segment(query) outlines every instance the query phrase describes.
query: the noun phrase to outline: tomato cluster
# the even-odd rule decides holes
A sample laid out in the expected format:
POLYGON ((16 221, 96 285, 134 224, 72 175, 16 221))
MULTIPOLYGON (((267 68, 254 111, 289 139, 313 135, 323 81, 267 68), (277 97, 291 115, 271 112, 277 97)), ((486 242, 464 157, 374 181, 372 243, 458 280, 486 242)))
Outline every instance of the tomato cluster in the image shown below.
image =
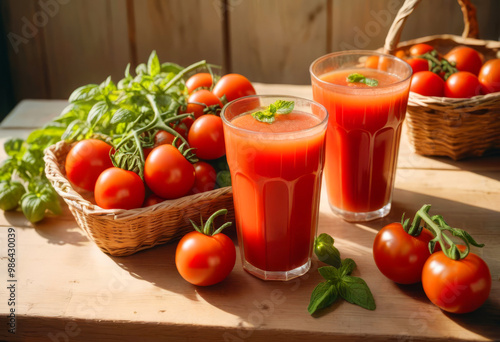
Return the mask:
POLYGON ((227 167, 225 160, 225 147, 222 121, 219 115, 224 103, 243 96, 256 94, 249 80, 242 75, 230 74, 222 76, 217 82, 213 82, 211 73, 197 73, 186 81, 187 98, 186 105, 179 107, 179 114, 190 114, 162 129, 155 129, 152 143, 142 148, 143 173, 127 170, 114 166, 111 157, 115 151, 111 145, 101 140, 93 139, 82 140, 75 144, 66 157, 65 168, 68 179, 76 187, 93 192, 97 205, 105 209, 131 209, 155 204, 167 199, 175 199, 188 195, 213 190, 217 185, 226 186, 217 182, 217 171, 221 163, 227 167), (176 132, 185 139, 184 144, 179 137, 174 136, 176 132))
POLYGON ((381 273, 393 281, 400 284, 411 284, 422 282, 423 289, 430 301, 445 311, 456 313, 466 313, 478 309, 488 298, 491 288, 492 279, 488 266, 479 256, 469 251, 469 242, 475 246, 483 247, 474 241, 471 236, 462 230, 447 226, 440 216, 431 217, 426 215, 429 206, 424 206, 416 215, 421 215, 410 228, 408 221, 400 223, 392 223, 382 228, 376 235, 373 245, 373 254, 374 260, 381 273), (447 240, 442 231, 451 231, 453 235, 465 237, 464 241, 468 246, 452 244, 445 249, 441 248, 442 241, 447 240), (419 228, 420 219, 424 219, 427 225, 434 228, 419 228), (440 231, 439 236, 435 237, 431 231, 436 232, 440 231))
POLYGON ((484 62, 484 56, 476 50, 467 46, 458 46, 452 49, 442 56, 431 45, 423 43, 412 45, 408 51, 401 50, 397 52, 397 56, 406 60, 413 70, 413 76, 411 84, 411 91, 426 96, 430 96, 454 98, 470 98, 476 96, 500 91, 500 59, 492 59, 484 62))

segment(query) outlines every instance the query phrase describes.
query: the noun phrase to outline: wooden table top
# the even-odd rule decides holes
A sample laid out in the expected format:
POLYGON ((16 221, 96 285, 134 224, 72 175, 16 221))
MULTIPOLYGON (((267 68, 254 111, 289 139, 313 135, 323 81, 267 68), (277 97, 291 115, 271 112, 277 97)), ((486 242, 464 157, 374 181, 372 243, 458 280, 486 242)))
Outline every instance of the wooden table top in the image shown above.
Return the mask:
MULTIPOLYGON (((500 340, 500 155, 456 162, 446 158, 429 158, 414 154, 409 147, 405 131, 403 131, 392 210, 388 217, 363 224, 354 224, 343 221, 330 212, 324 190, 322 196, 318 233, 326 232, 333 236, 343 258, 350 257, 359 265, 353 275, 362 277, 370 285, 378 308, 373 312, 340 300, 315 317, 308 314, 307 308, 312 290, 322 279, 317 271, 318 263, 314 258, 312 268, 305 276, 288 282, 264 282, 243 271, 239 255, 234 270, 225 281, 213 287, 195 287, 184 281, 176 270, 174 262, 176 243, 163 245, 125 257, 112 257, 102 252, 89 240, 65 207, 63 215, 50 217, 37 224, 30 224, 20 212, 0 212, 0 340, 45 341, 196 341, 291 341, 296 340, 315 341, 338 340, 401 341, 456 340, 479 341, 500 340), (420 285, 400 286, 385 278, 377 269, 371 255, 374 236, 385 224, 399 220, 404 211, 411 216, 425 203, 432 204, 431 213, 440 213, 453 226, 467 229, 477 241, 487 243, 483 249, 473 249, 488 263, 493 279, 490 297, 482 307, 473 313, 462 315, 447 314, 428 301, 420 285), (7 232, 9 227, 15 228, 17 253, 16 276, 16 335, 8 333, 9 297, 7 270, 7 232)), ((60 113, 67 101, 25 100, 19 104, 0 125, 0 144, 8 137, 26 137, 30 132, 60 113)), ((254 84, 258 93, 290 94, 312 98, 310 86, 254 84)), ((2 148, 0 160, 6 158, 2 148)), ((229 235, 236 241, 234 231, 229 235)))

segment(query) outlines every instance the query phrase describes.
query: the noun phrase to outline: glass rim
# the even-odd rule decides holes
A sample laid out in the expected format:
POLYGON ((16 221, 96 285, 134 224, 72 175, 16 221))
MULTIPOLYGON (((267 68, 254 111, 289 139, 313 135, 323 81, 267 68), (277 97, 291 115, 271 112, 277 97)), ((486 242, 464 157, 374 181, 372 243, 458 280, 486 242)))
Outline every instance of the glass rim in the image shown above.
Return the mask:
MULTIPOLYGON (((404 66, 409 71, 407 77, 401 79, 396 82, 387 85, 377 86, 377 89, 384 89, 393 87, 401 84, 406 82, 412 78, 413 71, 410 65, 406 62, 400 58, 393 55, 388 54, 380 52, 367 50, 350 50, 346 51, 341 51, 329 53, 325 55, 319 57, 313 61, 310 65, 309 70, 310 74, 315 80, 321 84, 336 88, 337 87, 344 89, 348 88, 344 85, 334 84, 320 79, 318 75, 313 71, 313 67, 320 62, 327 59, 344 55, 376 56, 389 58, 396 61, 404 66)), ((373 91, 376 89, 369 88, 357 88, 357 90, 362 91, 373 91)))
POLYGON ((224 124, 238 131, 250 134, 260 135, 279 136, 295 134, 300 133, 306 133, 313 130, 317 129, 320 125, 326 125, 328 121, 329 114, 325 106, 313 100, 302 97, 292 95, 274 94, 257 94, 241 97, 231 101, 224 105, 220 113, 220 116, 224 124), (294 131, 282 132, 262 132, 248 129, 233 125, 230 120, 227 119, 225 113, 228 107, 240 101, 253 99, 254 98, 265 98, 286 99, 290 100, 295 99, 303 101, 316 106, 325 114, 324 118, 319 121, 318 123, 311 127, 294 131))

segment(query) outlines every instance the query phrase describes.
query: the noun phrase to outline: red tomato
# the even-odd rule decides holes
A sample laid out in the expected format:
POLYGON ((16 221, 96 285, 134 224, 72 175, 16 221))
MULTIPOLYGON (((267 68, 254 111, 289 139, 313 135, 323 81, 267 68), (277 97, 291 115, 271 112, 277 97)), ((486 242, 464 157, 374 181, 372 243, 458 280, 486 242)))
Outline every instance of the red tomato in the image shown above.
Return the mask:
POLYGON ((409 52, 411 56, 417 56, 425 54, 425 53, 430 52, 434 50, 434 47, 428 44, 422 43, 421 43, 413 45, 410 49, 409 52))
POLYGON ((430 254, 428 247, 429 241, 434 238, 433 234, 427 229, 423 229, 420 235, 415 237, 407 233, 403 228, 402 223, 393 223, 386 226, 379 231, 376 236, 373 245, 373 256, 376 264, 380 271, 388 278, 397 283, 404 284, 413 284, 421 281, 422 270, 424 265, 430 254))
POLYGON ((200 286, 209 286, 220 282, 225 279, 232 270, 235 264, 236 256, 235 246, 231 239, 225 234, 219 233, 213 236, 205 235, 196 231, 194 231, 185 235, 180 241, 176 249, 175 262, 178 271, 183 278, 192 284, 200 286))
POLYGON ((456 67, 460 71, 467 71, 477 76, 480 70, 483 63, 481 55, 477 51, 472 48, 464 46, 457 46, 447 53, 444 58, 450 62, 454 62, 456 67))
POLYGON ((422 283, 424 291, 431 302, 438 306, 443 310, 453 313, 465 313, 473 311, 480 307, 484 303, 488 297, 490 292, 492 280, 488 266, 480 257, 473 253, 469 253, 465 259, 459 260, 453 260, 449 258, 440 250, 430 256, 424 266, 422 274, 422 283))
POLYGON ((374 69, 378 69, 379 59, 379 57, 375 55, 368 57, 365 62, 365 67, 368 68, 374 69))
POLYGON ((429 71, 429 62, 427 59, 421 58, 409 58, 411 59, 407 59, 406 61, 412 68, 414 74, 418 72, 425 71, 429 71))
POLYGON ((178 149, 171 145, 167 144, 158 146, 152 150, 145 162, 144 171, 144 179, 149 188, 157 195, 166 199, 173 199, 181 197, 187 194, 194 184, 195 176, 194 166, 180 153, 178 149))
POLYGON ((143 204, 143 207, 146 207, 154 205, 162 202, 166 200, 158 196, 153 193, 146 197, 146 198, 143 204))
POLYGON ((106 209, 132 209, 141 207, 143 203, 145 195, 145 189, 143 181, 136 173, 115 167, 107 169, 101 173, 97 180, 94 193, 96 202, 99 207, 106 209))
POLYGON ((216 183, 217 174, 214 168, 210 164, 200 161, 193 164, 195 171, 195 181, 194 185, 192 189, 192 193, 199 193, 214 190, 216 183))
POLYGON ((196 90, 200 88, 207 88, 207 89, 211 87, 213 82, 212 77, 210 73, 197 73, 189 78, 186 82, 186 89, 187 87, 189 93, 193 93, 196 90))
POLYGON ((430 71, 421 71, 413 75, 410 88, 411 91, 425 96, 443 96, 444 94, 445 81, 436 74, 430 71))
POLYGON ((396 50, 395 56, 401 59, 406 59, 407 57, 407 56, 404 50, 398 50, 397 52, 396 50))
POLYGON ((204 114, 206 114, 206 107, 211 108, 207 111, 210 113, 215 113, 223 107, 222 103, 218 97, 208 90, 202 89, 194 93, 189 97, 187 106, 186 113, 194 113, 195 119, 198 118, 204 114))
POLYGON ((492 93, 500 91, 500 59, 493 59, 487 61, 480 70, 478 78, 481 84, 482 88, 482 92, 485 94, 492 93))
POLYGON ((109 153, 113 147, 103 141, 95 139, 89 139, 80 141, 74 145, 66 157, 65 166, 66 174, 69 181, 74 185, 88 191, 94 191, 96 181, 101 173, 105 170, 113 166, 109 153))
POLYGON ((250 81, 245 77, 241 75, 237 74, 227 74, 220 79, 215 86, 212 91, 218 98, 222 98, 224 94, 228 102, 244 96, 255 95, 256 93, 254 88, 250 81))
POLYGON ((445 84, 444 93, 446 97, 455 98, 469 98, 481 94, 481 85, 477 77, 473 74, 469 72, 464 71, 460 71, 449 76, 445 84))
POLYGON ((199 158, 207 160, 217 159, 225 155, 225 146, 222 120, 220 117, 213 115, 204 115, 194 121, 188 134, 188 141, 190 146, 196 149, 195 153, 199 158))

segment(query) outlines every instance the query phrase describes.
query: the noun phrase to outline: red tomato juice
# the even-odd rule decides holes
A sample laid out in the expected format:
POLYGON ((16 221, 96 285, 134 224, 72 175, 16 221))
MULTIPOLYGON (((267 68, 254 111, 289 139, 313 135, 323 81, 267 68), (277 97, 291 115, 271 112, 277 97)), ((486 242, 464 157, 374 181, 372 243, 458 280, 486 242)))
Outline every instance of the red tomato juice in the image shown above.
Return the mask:
POLYGON ((311 255, 317 225, 322 172, 324 161, 324 145, 325 128, 317 128, 320 120, 312 115, 295 111, 289 114, 276 116, 276 121, 271 124, 259 122, 248 114, 240 115, 231 120, 231 125, 238 127, 225 127, 225 137, 227 158, 231 172, 236 219, 240 249, 245 261, 260 270, 274 272, 289 271, 307 264, 311 255))
POLYGON ((350 69, 331 72, 319 77, 320 81, 313 78, 312 83, 314 100, 324 105, 329 113, 329 121, 327 131, 327 150, 325 169, 325 179, 330 205, 342 211, 359 213, 372 212, 382 208, 391 202, 402 125, 405 115, 408 96, 408 87, 403 84, 392 86, 400 81, 397 76, 373 69, 350 69), (347 83, 346 77, 353 72, 360 73, 369 78, 378 79, 379 85, 372 88, 360 83, 347 83))

